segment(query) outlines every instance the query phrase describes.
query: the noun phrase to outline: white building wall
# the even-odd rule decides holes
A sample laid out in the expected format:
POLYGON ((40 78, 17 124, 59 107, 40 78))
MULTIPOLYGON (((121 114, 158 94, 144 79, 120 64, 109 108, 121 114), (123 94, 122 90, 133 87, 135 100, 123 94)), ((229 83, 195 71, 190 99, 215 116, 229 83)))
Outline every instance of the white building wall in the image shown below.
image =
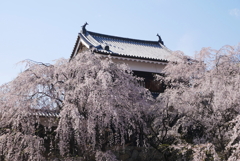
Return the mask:
MULTIPOLYGON (((167 64, 167 62, 152 61, 148 60, 140 59, 136 59, 124 57, 117 57, 111 56, 113 62, 118 63, 123 63, 127 64, 130 68, 131 70, 147 72, 156 73, 162 73, 162 72, 164 68, 167 64)), ((104 55, 95 53, 103 58, 109 57, 108 55, 104 55)))
POLYGON ((160 63, 152 61, 135 61, 124 59, 126 60, 117 59, 113 59, 113 62, 120 63, 124 63, 128 64, 128 66, 132 69, 130 70, 141 71, 155 73, 162 73, 162 71, 166 65, 166 63, 160 63))

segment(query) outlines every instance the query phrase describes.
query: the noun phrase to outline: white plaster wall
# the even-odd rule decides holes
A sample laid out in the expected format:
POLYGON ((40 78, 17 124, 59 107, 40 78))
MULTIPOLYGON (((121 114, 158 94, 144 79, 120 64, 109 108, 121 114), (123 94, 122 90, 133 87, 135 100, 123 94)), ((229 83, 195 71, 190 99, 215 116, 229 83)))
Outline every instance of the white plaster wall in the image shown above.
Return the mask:
POLYGON ((160 64, 145 62, 139 62, 135 61, 127 60, 111 59, 114 61, 112 62, 120 63, 124 63, 128 64, 131 69, 131 70, 142 71, 147 72, 158 73, 162 73, 163 68, 167 65, 165 64, 160 64))
MULTIPOLYGON (((130 68, 131 70, 140 71, 155 73, 162 73, 162 71, 167 64, 166 62, 159 62, 146 60, 136 59, 120 57, 116 57, 112 56, 112 61, 116 63, 123 63, 127 64, 130 68)), ((102 56, 100 57, 105 58, 109 57, 107 55, 103 55, 95 53, 97 55, 102 56)))

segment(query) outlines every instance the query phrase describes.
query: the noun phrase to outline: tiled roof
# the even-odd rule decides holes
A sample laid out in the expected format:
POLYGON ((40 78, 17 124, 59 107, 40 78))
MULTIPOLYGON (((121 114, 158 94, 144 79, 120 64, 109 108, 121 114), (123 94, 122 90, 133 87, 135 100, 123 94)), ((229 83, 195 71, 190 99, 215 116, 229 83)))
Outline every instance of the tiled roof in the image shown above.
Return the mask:
MULTIPOLYGON (((153 60, 158 61, 168 61, 168 57, 170 56, 171 52, 168 48, 158 41, 149 41, 133 39, 114 36, 107 35, 88 31, 84 28, 79 35, 78 40, 76 41, 80 41, 79 38, 90 48, 93 47, 95 52, 103 54, 109 54, 114 56, 127 57, 141 59, 153 60)), ((75 44, 74 50, 72 56, 74 55, 76 49, 76 45, 75 44)))
POLYGON ((42 117, 40 116, 45 117, 60 117, 60 114, 56 112, 50 112, 39 111, 31 113, 31 115, 39 116, 42 117))
MULTIPOLYGON (((46 111, 39 109, 41 110, 36 110, 28 111, 27 115, 28 114, 29 115, 43 117, 57 117, 57 118, 61 117, 60 113, 55 111, 46 111)), ((0 111, 0 115, 5 113, 7 111, 1 110, 0 111)))

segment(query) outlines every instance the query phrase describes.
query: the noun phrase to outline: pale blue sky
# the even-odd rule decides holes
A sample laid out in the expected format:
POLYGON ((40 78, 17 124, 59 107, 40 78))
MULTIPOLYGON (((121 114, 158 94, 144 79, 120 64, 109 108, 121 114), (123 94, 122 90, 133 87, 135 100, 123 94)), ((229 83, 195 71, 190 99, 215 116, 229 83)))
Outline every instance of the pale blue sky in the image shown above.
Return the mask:
POLYGON ((112 35, 147 40, 158 40, 155 34, 159 33, 167 47, 172 50, 182 50, 188 55, 193 55, 195 51, 199 51, 203 47, 211 47, 218 49, 224 45, 237 45, 240 41, 240 0, 100 0, 38 0, 12 0, 6 1, 0 0, 0 85, 14 79, 22 69, 15 63, 25 59, 30 59, 41 62, 50 63, 54 60, 62 57, 69 58, 81 27, 86 21, 89 23, 86 30, 112 35))

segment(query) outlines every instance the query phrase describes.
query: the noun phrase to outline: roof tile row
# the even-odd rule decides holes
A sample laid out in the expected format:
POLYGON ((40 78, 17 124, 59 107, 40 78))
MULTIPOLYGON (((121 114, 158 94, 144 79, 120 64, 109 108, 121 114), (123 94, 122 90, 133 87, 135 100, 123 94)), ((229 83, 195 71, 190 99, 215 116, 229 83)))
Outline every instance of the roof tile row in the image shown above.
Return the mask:
POLYGON ((80 37, 84 37, 85 41, 95 47, 95 52, 103 53, 105 54, 109 54, 128 57, 132 57, 146 59, 165 61, 167 61, 169 56, 171 55, 171 51, 157 41, 148 41, 133 39, 119 37, 101 34, 88 31, 86 31, 85 34, 79 32, 80 36, 79 34, 80 37), (109 50, 104 49, 105 46, 108 46, 109 50))

